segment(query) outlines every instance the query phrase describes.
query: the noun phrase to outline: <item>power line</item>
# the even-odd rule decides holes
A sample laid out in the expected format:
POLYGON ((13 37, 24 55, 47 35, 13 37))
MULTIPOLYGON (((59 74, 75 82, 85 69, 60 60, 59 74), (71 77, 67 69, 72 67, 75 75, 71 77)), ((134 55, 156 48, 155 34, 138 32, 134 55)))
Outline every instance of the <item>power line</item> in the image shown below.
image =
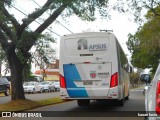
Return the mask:
MULTIPOLYGON (((14 6, 12 4, 11 6, 18 11, 26 16, 29 16, 14 6)), ((46 29, 53 33, 60 37, 62 36, 60 35, 55 32, 54 32, 48 28, 46 29)), ((34 21, 41 25, 41 23, 35 20, 34 21)))
POLYGON ((24 11, 25 11, 25 13, 29 14, 27 10, 23 9, 20 5, 16 4, 17 7, 18 5, 18 9, 19 8, 24 11))
POLYGON ((17 8, 15 6, 11 5, 13 8, 20 12, 26 16, 28 15, 26 14, 17 8))
MULTIPOLYGON (((70 30, 59 21, 58 20, 54 20, 57 22, 66 29, 70 32, 72 33, 74 33, 70 30)), ((33 1, 34 3, 40 7, 42 7, 34 0, 33 1)), ((49 15, 48 12, 47 14, 49 15)))

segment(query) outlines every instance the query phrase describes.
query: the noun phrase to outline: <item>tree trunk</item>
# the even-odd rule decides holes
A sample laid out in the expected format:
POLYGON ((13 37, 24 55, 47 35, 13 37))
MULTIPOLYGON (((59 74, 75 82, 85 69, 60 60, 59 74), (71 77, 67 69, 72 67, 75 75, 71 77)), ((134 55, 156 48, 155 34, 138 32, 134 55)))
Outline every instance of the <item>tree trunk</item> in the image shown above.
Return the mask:
POLYGON ((1 64, 1 60, 0 62, 0 78, 2 76, 1 73, 1 66, 2 68, 1 64))
POLYGON ((25 99, 24 90, 22 84, 22 73, 23 69, 21 61, 19 60, 15 52, 15 50, 13 50, 9 52, 7 56, 8 57, 8 61, 10 66, 11 72, 11 92, 12 90, 11 96, 11 100, 25 99))

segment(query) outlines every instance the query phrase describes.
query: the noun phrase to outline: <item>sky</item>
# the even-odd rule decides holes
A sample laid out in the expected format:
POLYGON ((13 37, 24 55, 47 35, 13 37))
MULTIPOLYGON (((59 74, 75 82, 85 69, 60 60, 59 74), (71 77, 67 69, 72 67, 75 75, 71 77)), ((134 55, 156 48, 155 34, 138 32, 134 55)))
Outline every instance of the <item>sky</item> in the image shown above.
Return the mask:
MULTIPOLYGON (((134 34, 137 30, 138 26, 131 18, 133 18, 133 16, 122 14, 116 11, 110 11, 111 19, 104 19, 102 20, 99 15, 96 16, 96 20, 93 22, 86 22, 81 20, 76 16, 74 15, 64 20, 64 19, 60 17, 59 16, 57 20, 61 22, 60 23, 66 26, 70 31, 69 31, 66 29, 61 25, 57 23, 53 23, 50 27, 52 30, 54 32, 61 36, 65 35, 66 34, 71 34, 70 30, 71 31, 74 33, 79 33, 89 31, 93 32, 97 32, 101 30, 113 30, 113 32, 117 38, 129 60, 130 60, 131 55, 128 50, 126 44, 125 44, 128 39, 128 34, 130 33, 134 34)), ((41 6, 42 6, 46 0, 39 2, 41 0, 35 0, 38 4, 38 5, 35 3, 31 0, 15 0, 15 6, 24 13, 26 14, 31 13, 36 7, 37 9, 39 4, 41 6)), ((17 18, 20 23, 22 21, 20 20, 26 16, 14 8, 12 8, 11 10, 10 8, 10 13, 15 14, 13 15, 17 18)), ((55 48, 57 52, 57 58, 60 56, 58 55, 59 49, 59 45, 60 37, 53 33, 52 34, 54 38, 56 38, 57 43, 52 46, 55 47, 55 48)), ((35 22, 32 22, 34 23, 30 26, 32 29, 36 29, 39 24, 35 22)), ((40 22, 39 18, 37 21, 40 22)), ((42 16, 45 17, 46 15, 42 16)))

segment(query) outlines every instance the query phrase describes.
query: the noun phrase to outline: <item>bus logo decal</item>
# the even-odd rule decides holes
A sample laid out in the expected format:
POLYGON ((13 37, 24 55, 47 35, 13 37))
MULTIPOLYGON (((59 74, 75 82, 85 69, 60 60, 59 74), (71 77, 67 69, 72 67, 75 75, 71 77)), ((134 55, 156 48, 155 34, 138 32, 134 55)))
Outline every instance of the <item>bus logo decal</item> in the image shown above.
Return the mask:
POLYGON ((91 79, 92 78, 96 78, 96 72, 95 71, 91 71, 90 74, 91 79))
POLYGON ((84 50, 88 49, 88 43, 86 39, 82 38, 78 40, 78 50, 84 50))
POLYGON ((110 76, 109 72, 105 72, 103 73, 98 73, 98 77, 101 78, 108 78, 110 76))

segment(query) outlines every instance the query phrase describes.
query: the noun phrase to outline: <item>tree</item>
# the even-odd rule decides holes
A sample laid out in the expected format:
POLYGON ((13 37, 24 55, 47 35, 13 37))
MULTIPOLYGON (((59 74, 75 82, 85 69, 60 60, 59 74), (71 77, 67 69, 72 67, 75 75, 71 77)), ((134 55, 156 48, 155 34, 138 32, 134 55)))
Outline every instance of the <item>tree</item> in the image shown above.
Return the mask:
MULTIPOLYGON (((2 48, 1 43, 0 46, 0 78, 2 75, 2 65, 3 63, 6 67, 7 68, 8 64, 6 63, 6 59, 5 54, 2 48)), ((5 74, 7 71, 7 70, 6 68, 5 74)))
POLYGON ((160 5, 160 1, 156 0, 120 0, 116 2, 115 9, 117 9, 122 12, 127 13, 134 15, 134 18, 135 22, 140 23, 144 21, 144 13, 148 11, 149 10, 152 15, 155 16, 160 16, 160 13, 158 9, 159 9, 158 6, 160 5))
POLYGON ((0 48, 0 78, 1 76, 1 67, 3 59, 3 51, 1 45, 0 48))
POLYGON ((1 0, 0 3, 0 42, 1 44, 11 70, 11 85, 12 89, 11 100, 24 99, 25 99, 24 92, 22 84, 22 73, 30 58, 31 57, 30 50, 32 47, 41 36, 45 29, 56 20, 56 18, 62 14, 69 16, 73 14, 75 14, 83 20, 85 20, 92 21, 96 19, 95 16, 95 11, 99 11, 100 15, 108 18, 108 14, 107 10, 108 6, 108 0, 46 0, 45 4, 40 8, 36 9, 22 20, 21 24, 13 15, 9 13, 9 9, 6 7, 13 7, 12 2, 14 2, 14 0, 1 0), (52 10, 52 13, 45 19, 43 23, 38 26, 35 30, 32 30, 28 29, 30 24, 38 18, 44 13, 48 11, 48 10, 52 10))
POLYGON ((142 82, 139 80, 140 76, 144 71, 143 69, 139 69, 138 67, 137 71, 129 74, 130 76, 130 83, 132 87, 138 87, 142 82))
POLYGON ((46 78, 46 71, 45 73, 46 69, 50 66, 48 65, 54 62, 53 61, 57 58, 56 57, 55 51, 51 45, 51 43, 55 43, 55 41, 48 33, 44 35, 40 38, 42 39, 37 40, 35 46, 34 45, 35 49, 32 53, 31 51, 32 55, 32 56, 34 63, 40 67, 40 71, 43 73, 41 73, 43 76, 43 81, 45 76, 46 78), (41 71, 42 70, 44 71, 41 71))
POLYGON ((149 10, 145 16, 146 20, 147 20, 145 24, 139 28, 137 32, 133 35, 129 34, 129 38, 127 42, 128 48, 132 54, 132 61, 131 59, 132 64, 136 66, 136 67, 143 68, 149 68, 153 69, 150 71, 154 74, 158 64, 158 60, 160 59, 159 55, 160 53, 160 33, 159 35, 160 28, 159 23, 160 25, 160 15, 159 17, 160 11, 160 6, 158 6, 153 10, 149 10), (155 12, 157 13, 154 13, 155 12))

